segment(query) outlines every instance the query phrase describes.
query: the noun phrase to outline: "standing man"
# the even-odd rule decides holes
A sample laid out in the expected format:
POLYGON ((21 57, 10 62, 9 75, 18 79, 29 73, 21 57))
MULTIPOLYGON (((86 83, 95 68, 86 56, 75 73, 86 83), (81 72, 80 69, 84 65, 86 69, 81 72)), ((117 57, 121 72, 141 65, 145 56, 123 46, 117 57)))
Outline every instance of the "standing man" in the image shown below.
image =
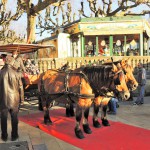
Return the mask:
POLYGON ((17 51, 13 51, 12 56, 7 56, 6 59, 5 64, 1 71, 0 76, 0 91, 1 89, 0 96, 0 103, 1 121, 1 138, 3 141, 7 141, 8 137, 7 127, 7 123, 8 113, 10 113, 11 119, 11 124, 12 128, 11 135, 11 140, 13 141, 17 140, 19 136, 18 133, 18 117, 19 107, 20 103, 24 101, 24 94, 23 87, 21 79, 22 75, 22 73, 19 73, 19 70, 25 72, 25 71, 22 59, 21 57, 18 57, 18 53, 17 51))
POLYGON ((139 63, 138 66, 138 70, 139 68, 137 76, 138 86, 138 96, 136 100, 133 104, 134 105, 139 105, 144 103, 144 96, 145 92, 146 78, 146 72, 145 68, 144 68, 142 63, 139 63))

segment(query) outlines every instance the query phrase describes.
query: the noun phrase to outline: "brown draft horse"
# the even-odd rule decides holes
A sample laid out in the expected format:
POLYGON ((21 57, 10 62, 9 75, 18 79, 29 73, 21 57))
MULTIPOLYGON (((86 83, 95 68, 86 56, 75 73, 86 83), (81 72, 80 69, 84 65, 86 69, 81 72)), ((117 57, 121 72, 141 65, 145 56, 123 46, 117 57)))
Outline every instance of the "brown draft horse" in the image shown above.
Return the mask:
MULTIPOLYGON (((49 70, 47 71, 41 75, 40 81, 38 84, 38 89, 40 94, 39 98, 43 108, 44 112, 44 123, 47 124, 51 124, 52 122, 49 115, 49 111, 48 109, 50 105, 54 100, 58 102, 61 101, 62 104, 63 102, 67 103, 66 100, 67 99, 71 97, 71 100, 77 103, 83 103, 77 99, 81 99, 83 98, 86 102, 85 106, 88 107, 90 107, 92 102, 91 98, 92 100, 94 98, 94 94, 92 93, 92 89, 89 84, 85 75, 81 73, 70 73, 72 74, 67 73, 67 74, 63 71, 53 70, 49 70)), ((71 116, 74 116, 74 112, 72 112, 71 116)))
MULTIPOLYGON (((104 126, 108 126, 110 125, 108 121, 107 122, 107 118, 106 114, 107 116, 106 110, 107 112, 107 105, 111 98, 111 95, 110 97, 106 96, 101 96, 101 95, 96 98, 95 97, 94 106, 93 122, 93 126, 97 128, 101 127, 100 126, 100 123, 98 121, 98 117, 99 107, 100 105, 102 109, 101 120, 102 118, 102 123, 104 126)), ((127 60, 123 59, 123 60, 115 62, 113 62, 116 66, 118 69, 122 69, 125 73, 125 77, 128 88, 132 91, 136 89, 138 85, 138 84, 133 74, 133 68, 130 64, 129 66, 128 60, 129 62, 128 58, 127 60)), ((109 62, 102 64, 104 65, 110 65, 112 64, 112 62, 108 63, 109 62)))
MULTIPOLYGON (((49 111, 48 109, 51 102, 55 100, 69 99, 70 103, 74 102, 77 104, 76 107, 76 122, 75 133, 77 137, 81 139, 85 137, 84 136, 81 129, 80 124, 82 116, 82 110, 84 110, 83 127, 84 132, 88 134, 92 133, 88 123, 89 109, 92 103, 94 98, 103 93, 105 96, 111 92, 109 91, 111 91, 115 92, 117 91, 121 92, 119 93, 123 99, 128 99, 130 95, 125 81, 125 77, 123 71, 117 69, 114 64, 113 66, 109 66, 103 67, 105 66, 92 67, 94 68, 82 67, 77 69, 71 72, 72 73, 59 72, 55 70, 49 70, 42 75, 40 81, 38 85, 38 87, 40 94, 40 100, 41 100, 44 112, 44 123, 47 124, 51 124, 52 122, 49 115, 49 111), (84 74, 86 69, 89 74, 88 76, 84 74), (93 87, 98 86, 98 90, 93 87), (88 80, 90 75, 91 80, 88 80)), ((72 110, 72 112, 72 117, 74 114, 72 110)))
POLYGON ((118 62, 115 63, 120 63, 122 69, 124 70, 126 78, 126 82, 128 86, 128 88, 132 91, 136 90, 138 86, 138 83, 135 78, 133 74, 134 69, 133 68, 129 63, 129 59, 124 60, 126 59, 124 59, 118 62))
MULTIPOLYGON (((97 66, 85 67, 74 70, 78 72, 81 71, 87 76, 87 77, 95 95, 95 99, 93 101, 94 105, 93 120, 93 126, 97 128, 101 127, 100 126, 100 122, 99 124, 98 117, 99 107, 102 106, 102 115, 101 117, 102 123, 104 126, 108 126, 110 125, 107 119, 106 114, 107 109, 107 105, 109 101, 114 95, 114 94, 119 96, 120 95, 122 99, 127 100, 130 96, 130 94, 125 81, 125 76, 121 68, 117 68, 114 64, 113 66, 114 78, 114 83, 112 84, 111 76, 112 66, 107 66, 109 65, 104 66, 97 66), (120 81, 118 77, 122 77, 120 81)), ((84 119, 84 123, 87 124, 88 124, 88 117, 85 117, 84 119)), ((88 126, 88 131, 84 131, 89 134, 91 133, 91 132, 90 128, 88 126)), ((88 111, 88 108, 87 109, 88 111)))
MULTIPOLYGON (((132 91, 136 90, 138 86, 138 83, 135 78, 133 74, 134 69, 133 68, 130 64, 129 61, 130 57, 129 59, 124 59, 114 62, 113 63, 119 68, 122 68, 123 72, 124 71, 126 78, 126 82, 128 86, 128 88, 132 91)), ((111 65, 112 64, 112 61, 107 60, 103 65, 111 65)))
MULTIPOLYGON (((107 112, 106 114, 107 109, 107 105, 111 98, 112 97, 114 96, 113 93, 108 93, 110 94, 105 95, 101 93, 99 93, 101 94, 94 99, 94 104, 93 121, 93 126, 97 128, 99 128, 101 126, 98 120, 98 114, 100 105, 102 110, 101 113, 102 113, 101 115, 102 123, 104 126, 108 126, 110 125, 107 119, 107 112)), ((129 89, 131 90, 135 90, 137 88, 138 84, 133 74, 133 67, 128 63, 129 59, 125 60, 124 58, 123 60, 115 62, 113 62, 113 63, 117 65, 115 66, 119 69, 122 69, 124 71, 125 75, 126 82, 128 86, 129 89)), ((70 112, 74 111, 72 109, 73 107, 69 105, 66 108, 66 115, 71 117, 70 112)), ((103 65, 112 65, 112 61, 111 59, 111 62, 106 61, 103 65)), ((90 77, 89 79, 91 79, 90 77)))

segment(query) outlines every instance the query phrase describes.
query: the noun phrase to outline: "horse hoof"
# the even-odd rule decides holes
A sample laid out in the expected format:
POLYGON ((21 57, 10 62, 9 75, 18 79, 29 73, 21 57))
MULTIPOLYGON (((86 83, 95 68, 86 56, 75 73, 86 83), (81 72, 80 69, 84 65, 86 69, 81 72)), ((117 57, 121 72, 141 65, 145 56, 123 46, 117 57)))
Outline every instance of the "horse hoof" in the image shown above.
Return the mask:
POLYGON ((77 138, 81 139, 85 138, 81 130, 76 128, 75 129, 75 134, 77 138))
POLYGON ((66 109, 66 117, 71 117, 75 116, 74 112, 72 111, 70 111, 66 109))
POLYGON ((74 117, 76 115, 74 114, 70 114, 72 113, 68 114, 66 112, 66 117, 74 117))
POLYGON ((44 124, 48 125, 52 125, 52 121, 50 120, 44 120, 44 124))
POLYGON ((71 117, 71 115, 70 114, 66 114, 66 117, 71 117))
POLYGON ((74 117, 75 116, 74 112, 69 114, 71 115, 69 116, 74 117))
POLYGON ((92 132, 88 124, 84 124, 83 127, 84 132, 88 134, 91 134, 92 132))
POLYGON ((96 120, 96 122, 93 118, 93 126, 96 128, 100 128, 101 127, 100 123, 96 120))
POLYGON ((102 124, 105 126, 110 126, 109 121, 106 119, 102 119, 102 124))
POLYGON ((43 108, 39 106, 38 110, 39 108, 39 111, 43 111, 43 108))

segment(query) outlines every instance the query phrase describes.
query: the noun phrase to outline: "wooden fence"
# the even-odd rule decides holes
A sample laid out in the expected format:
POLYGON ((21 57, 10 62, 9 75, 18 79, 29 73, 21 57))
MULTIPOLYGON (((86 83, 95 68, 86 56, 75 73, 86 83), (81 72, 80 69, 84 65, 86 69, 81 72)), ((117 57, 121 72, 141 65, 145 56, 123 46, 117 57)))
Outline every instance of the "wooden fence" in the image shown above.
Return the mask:
MULTIPOLYGON (((53 59, 49 58, 38 59, 38 61, 39 69, 41 73, 44 72, 49 69, 57 69, 61 67, 64 64, 68 62, 70 67, 70 69, 74 69, 79 67, 83 65, 90 65, 95 64, 97 65, 102 64, 106 61, 111 60, 111 57, 101 56, 97 56, 99 57, 83 57, 67 58, 63 59, 57 58, 53 59)), ((125 59, 131 58, 129 59, 131 64, 134 68, 134 74, 136 78, 137 70, 137 65, 139 62, 143 63, 143 65, 147 71, 147 82, 146 86, 145 93, 146 96, 150 96, 150 56, 114 56, 112 57, 114 61, 125 59)), ((134 96, 137 96, 138 92, 138 90, 135 90, 133 93, 134 96)))
MULTIPOLYGON (((49 69, 57 69, 61 67, 64 64, 68 62, 70 67, 70 69, 74 69, 79 67, 83 65, 90 65, 94 64, 97 65, 102 64, 106 61, 111 60, 111 57, 105 56, 99 56, 95 57, 83 57, 67 58, 63 58, 65 59, 59 58, 54 58, 56 59, 48 58, 38 59, 38 63, 39 69, 41 73, 44 72, 49 69)), ((114 61, 121 60, 124 58, 126 59, 131 58, 129 59, 131 64, 135 69, 136 72, 136 67, 139 62, 143 63, 143 64, 147 71, 150 71, 150 56, 114 56, 112 57, 114 61)))

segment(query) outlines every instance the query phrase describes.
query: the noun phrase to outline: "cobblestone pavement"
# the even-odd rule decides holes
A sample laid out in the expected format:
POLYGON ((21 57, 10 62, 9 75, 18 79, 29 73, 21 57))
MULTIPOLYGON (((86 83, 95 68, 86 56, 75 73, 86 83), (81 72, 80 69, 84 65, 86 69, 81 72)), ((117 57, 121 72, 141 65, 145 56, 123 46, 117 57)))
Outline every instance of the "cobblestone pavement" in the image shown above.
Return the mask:
MULTIPOLYGON (((80 149, 76 147, 67 143, 52 136, 44 132, 37 128, 32 127, 20 121, 19 124, 19 138, 16 142, 27 141, 29 146, 29 150, 78 150, 80 149)), ((128 124, 135 126, 144 128, 150 130, 150 97, 145 97, 145 103, 142 105, 132 105, 133 103, 133 101, 120 102, 119 104, 120 106, 118 109, 117 115, 108 115, 108 119, 114 121, 118 121, 123 123, 128 124)), ((33 113, 38 113, 39 111, 37 105, 32 105, 26 102, 25 101, 24 107, 23 105, 19 113, 20 117, 22 115, 27 115, 33 113)), ((8 124, 8 129, 9 137, 7 142, 6 142, 6 144, 11 142, 10 138, 11 128, 10 117, 9 115, 8 124)), ((5 142, 3 142, 0 138, 0 143, 5 143, 5 142)), ((92 114, 92 110, 91 108, 90 115, 92 114)), ((54 108, 58 108, 59 110, 59 106, 54 108)), ((34 102, 35 101, 31 102, 34 103, 34 102)), ((35 103, 37 102, 36 100, 35 103)))

